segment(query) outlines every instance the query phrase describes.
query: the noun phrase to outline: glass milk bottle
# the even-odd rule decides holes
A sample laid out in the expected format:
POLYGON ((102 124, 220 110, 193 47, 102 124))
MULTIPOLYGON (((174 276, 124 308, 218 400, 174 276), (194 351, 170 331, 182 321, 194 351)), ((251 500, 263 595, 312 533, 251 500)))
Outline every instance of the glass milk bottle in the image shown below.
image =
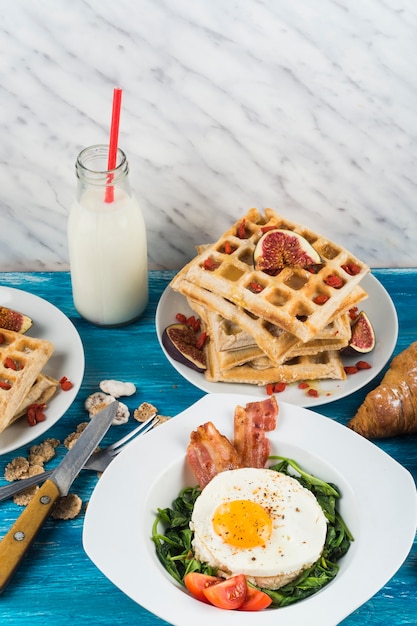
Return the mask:
POLYGON ((96 145, 83 149, 76 160, 77 190, 76 198, 71 208, 68 223, 68 245, 74 305, 81 316, 93 323, 102 326, 115 326, 127 324, 135 320, 143 313, 148 301, 148 280, 146 228, 142 212, 130 187, 128 162, 123 151, 118 149, 115 170, 108 171, 108 145, 96 145))

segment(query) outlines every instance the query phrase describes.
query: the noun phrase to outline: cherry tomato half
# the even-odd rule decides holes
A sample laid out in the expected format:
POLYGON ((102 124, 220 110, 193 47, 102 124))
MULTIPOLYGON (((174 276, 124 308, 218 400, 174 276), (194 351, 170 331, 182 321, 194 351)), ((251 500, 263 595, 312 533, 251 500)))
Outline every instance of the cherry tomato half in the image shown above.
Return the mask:
POLYGON ((219 583, 223 581, 224 579, 217 577, 204 574, 197 572, 189 572, 184 578, 184 582, 186 587, 193 597, 203 602, 209 602, 203 592, 204 589, 211 586, 219 583))
POLYGON ((262 610, 266 608, 272 603, 272 599, 265 593, 248 585, 246 599, 243 604, 239 608, 239 610, 248 611, 255 611, 262 610))
POLYGON ((243 604, 246 598, 248 586, 247 587, 246 577, 242 574, 233 576, 216 584, 214 584, 203 589, 204 594, 211 604, 219 608, 226 609, 237 609, 243 604))

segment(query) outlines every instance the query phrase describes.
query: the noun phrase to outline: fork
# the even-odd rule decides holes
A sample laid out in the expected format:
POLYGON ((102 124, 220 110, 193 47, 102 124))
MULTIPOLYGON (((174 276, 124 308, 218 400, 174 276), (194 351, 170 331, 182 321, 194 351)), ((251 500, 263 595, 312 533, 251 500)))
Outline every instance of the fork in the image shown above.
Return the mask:
MULTIPOLYGON (((81 469, 85 469, 99 472, 103 472, 112 461, 126 446, 131 440, 137 436, 145 433, 151 429, 160 421, 155 412, 149 418, 128 434, 119 440, 108 446, 93 453, 81 469)), ((52 469, 24 479, 14 481, 11 484, 0 487, 0 501, 6 500, 16 494, 47 479, 53 473, 54 469, 52 469)))

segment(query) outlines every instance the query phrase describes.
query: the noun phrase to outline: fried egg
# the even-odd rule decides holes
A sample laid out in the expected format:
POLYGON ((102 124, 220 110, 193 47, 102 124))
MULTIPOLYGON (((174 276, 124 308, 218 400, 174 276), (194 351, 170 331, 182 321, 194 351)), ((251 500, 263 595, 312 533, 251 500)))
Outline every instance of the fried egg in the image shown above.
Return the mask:
POLYGON ((219 574, 226 576, 244 574, 256 584, 276 589, 292 580, 302 571, 318 560, 323 550, 327 529, 327 520, 313 493, 306 489, 294 478, 270 469, 243 468, 221 472, 213 478, 196 500, 189 528, 194 531, 193 550, 197 559, 216 568, 219 574))

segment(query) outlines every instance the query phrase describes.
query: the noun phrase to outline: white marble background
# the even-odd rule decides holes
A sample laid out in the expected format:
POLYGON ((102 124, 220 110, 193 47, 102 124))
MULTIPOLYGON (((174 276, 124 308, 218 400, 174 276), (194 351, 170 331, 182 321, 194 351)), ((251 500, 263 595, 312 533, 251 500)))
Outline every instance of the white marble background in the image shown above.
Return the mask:
POLYGON ((411 0, 65 0, 0 0, 0 271, 67 269, 66 220, 75 189, 74 161, 79 151, 87 145, 108 142, 113 86, 124 88, 119 142, 130 160, 132 181, 141 202, 147 225, 150 268, 180 268, 194 253, 194 244, 212 241, 250 208, 270 206, 296 222, 304 223, 342 243, 374 267, 417 266, 416 176, 417 172, 417 2, 411 0))

